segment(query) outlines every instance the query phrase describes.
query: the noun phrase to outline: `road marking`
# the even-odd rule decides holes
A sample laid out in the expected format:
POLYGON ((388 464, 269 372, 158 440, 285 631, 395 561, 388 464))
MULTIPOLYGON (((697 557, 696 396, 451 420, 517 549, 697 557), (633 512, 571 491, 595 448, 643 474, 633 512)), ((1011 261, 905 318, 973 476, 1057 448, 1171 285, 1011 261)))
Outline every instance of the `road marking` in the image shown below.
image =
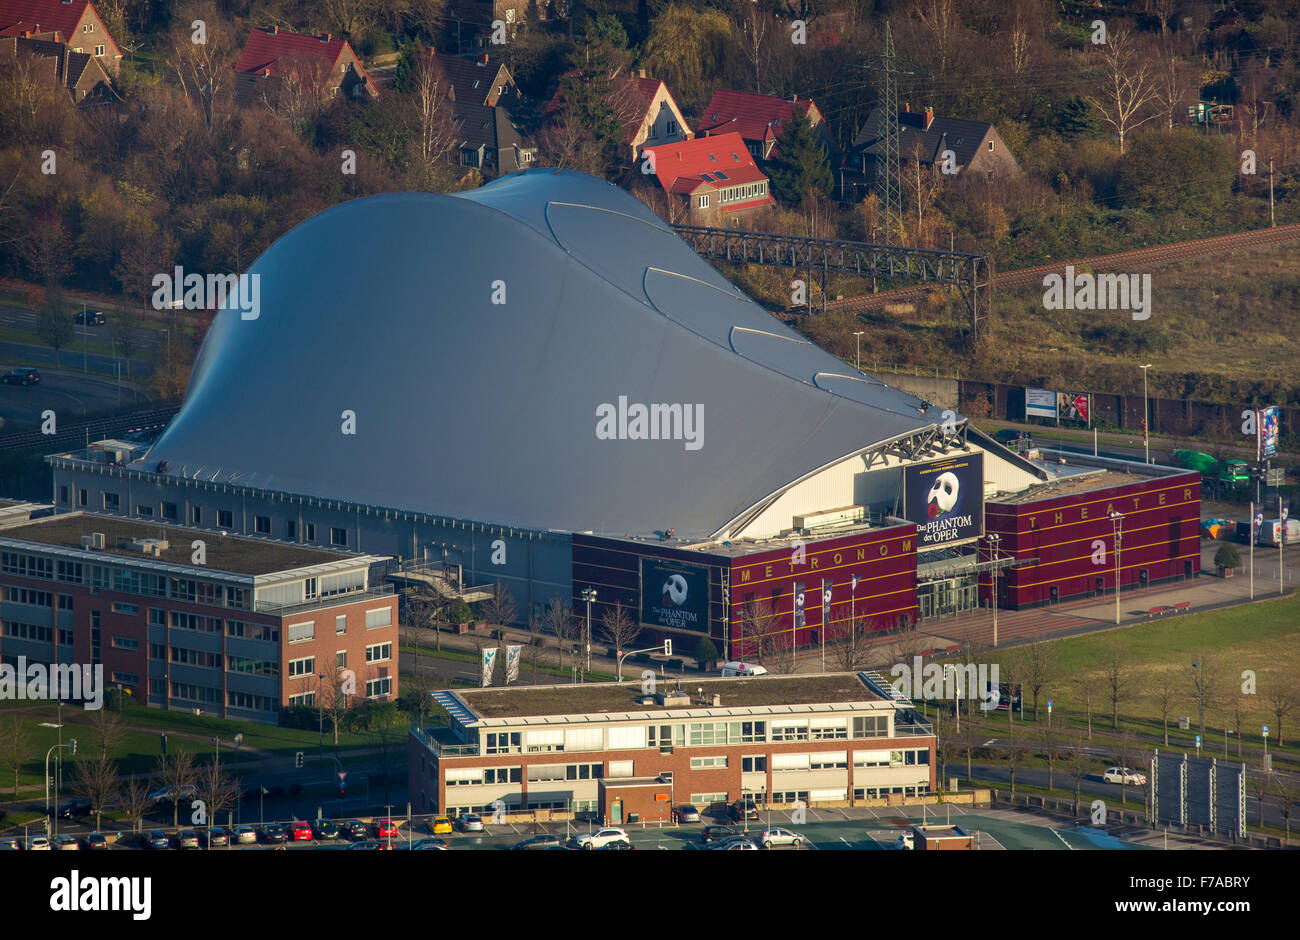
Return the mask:
POLYGON ((1056 829, 1049 830, 1060 839, 1066 846, 1069 850, 1074 850, 1073 846, 1070 845, 1061 835, 1056 829))

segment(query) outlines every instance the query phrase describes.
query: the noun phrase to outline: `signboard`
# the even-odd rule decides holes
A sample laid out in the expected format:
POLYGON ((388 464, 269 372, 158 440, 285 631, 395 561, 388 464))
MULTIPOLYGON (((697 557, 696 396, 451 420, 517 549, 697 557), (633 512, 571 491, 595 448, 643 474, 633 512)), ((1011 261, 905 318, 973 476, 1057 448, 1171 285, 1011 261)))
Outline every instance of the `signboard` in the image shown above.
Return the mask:
POLYGON ((1257 418, 1257 458, 1261 460, 1275 456, 1277 452, 1278 442, 1278 427, 1279 409, 1275 406, 1259 410, 1257 418))
POLYGON ((506 672, 505 680, 507 684, 514 682, 518 679, 521 645, 507 645, 506 672))
POLYGON ((904 494, 905 518, 917 524, 918 550, 982 535, 984 489, 983 454, 977 453, 906 467, 904 494))
POLYGON ((1060 420, 1075 420, 1090 423, 1091 406, 1090 395, 1086 393, 1077 394, 1060 391, 1057 395, 1057 415, 1060 420))
POLYGON ((641 623, 649 625, 706 632, 708 628, 709 600, 708 568, 657 558, 642 558, 640 562, 641 590, 640 611, 641 623))
POLYGON ((1032 388, 1025 388, 1025 410, 1026 418, 1039 417, 1055 419, 1057 415, 1057 395, 1054 391, 1032 388))

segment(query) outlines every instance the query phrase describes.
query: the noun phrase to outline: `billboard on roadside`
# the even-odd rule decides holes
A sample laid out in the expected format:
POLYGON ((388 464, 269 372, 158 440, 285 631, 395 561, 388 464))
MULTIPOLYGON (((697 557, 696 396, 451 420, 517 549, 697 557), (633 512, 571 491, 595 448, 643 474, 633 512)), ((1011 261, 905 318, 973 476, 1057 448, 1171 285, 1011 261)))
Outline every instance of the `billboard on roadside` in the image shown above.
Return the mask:
POLYGON ((1034 388, 1025 388, 1025 418, 1038 417, 1055 419, 1057 415, 1057 395, 1054 391, 1034 388))
POLYGON ((1278 426, 1279 410, 1276 405, 1259 410, 1257 422, 1257 459, 1263 460, 1275 456, 1278 448, 1278 426))
POLYGON ((975 453, 906 467, 904 489, 905 518, 917 524, 917 544, 918 550, 982 535, 984 490, 983 453, 975 453))

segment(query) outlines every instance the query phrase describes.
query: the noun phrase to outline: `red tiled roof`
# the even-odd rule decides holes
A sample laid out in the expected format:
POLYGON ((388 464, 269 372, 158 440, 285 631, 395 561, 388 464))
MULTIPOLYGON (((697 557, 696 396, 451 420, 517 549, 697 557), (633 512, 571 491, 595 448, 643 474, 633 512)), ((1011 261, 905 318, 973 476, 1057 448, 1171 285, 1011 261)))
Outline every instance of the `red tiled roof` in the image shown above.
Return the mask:
MULTIPOLYGON (((36 33, 61 32, 66 42, 71 41, 87 7, 92 6, 89 0, 73 0, 69 4, 59 0, 0 0, 0 36, 21 36, 26 32, 36 33)), ((115 55, 120 55, 120 50, 104 28, 104 34, 115 55)), ((96 10, 96 16, 102 26, 102 21, 96 10)))
MULTIPOLYGON (((757 166, 739 134, 731 132, 711 137, 647 147, 645 152, 653 152, 655 173, 661 185, 667 192, 687 194, 703 190, 719 190, 739 184, 764 182, 769 179, 757 166)), ((745 207, 756 204, 771 204, 775 201, 770 196, 732 205, 727 208, 745 207)))
POLYGON ((794 102, 779 97, 726 90, 717 90, 704 111, 699 130, 700 134, 736 131, 747 141, 762 141, 779 137, 782 128, 796 115, 806 118, 813 103, 807 99, 794 102))
MULTIPOLYGON (((280 74, 279 60, 314 58, 327 62, 332 71, 344 51, 353 51, 346 40, 333 38, 328 33, 325 37, 292 33, 284 30, 255 28, 249 38, 235 67, 236 72, 247 73, 265 72, 272 76, 280 74)), ((372 92, 378 92, 368 74, 357 57, 356 66, 372 92)))

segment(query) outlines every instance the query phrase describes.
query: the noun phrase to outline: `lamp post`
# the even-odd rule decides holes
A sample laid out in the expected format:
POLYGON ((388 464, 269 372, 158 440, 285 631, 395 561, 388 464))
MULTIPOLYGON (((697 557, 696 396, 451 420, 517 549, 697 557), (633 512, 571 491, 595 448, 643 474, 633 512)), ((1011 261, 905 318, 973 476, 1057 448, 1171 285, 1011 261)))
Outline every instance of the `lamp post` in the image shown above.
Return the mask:
POLYGON ((991 593, 993 612, 993 647, 996 648, 998 644, 998 607, 997 586, 1000 534, 994 533, 988 539, 992 544, 994 559, 994 564, 991 574, 991 593))
POLYGON ((1122 533, 1122 524, 1123 514, 1115 510, 1109 515, 1112 522, 1114 539, 1115 578, 1116 614, 1116 624, 1119 625, 1121 616, 1120 595, 1121 564, 1120 560, 1122 533))
POLYGON ((1148 363, 1139 367, 1143 370, 1144 404, 1144 445, 1145 463, 1150 464, 1149 445, 1149 399, 1147 393, 1147 371, 1153 365, 1148 363))
POLYGON ((587 610, 586 617, 586 627, 584 643, 585 649, 585 671, 590 671, 591 641, 591 613, 592 604, 597 596, 597 591, 593 588, 589 586, 584 588, 581 594, 582 598, 586 601, 587 610))
POLYGON ((51 838, 53 832, 50 811, 49 764, 50 756, 54 751, 64 747, 68 747, 70 756, 75 756, 77 743, 75 738, 69 740, 68 744, 58 744, 51 746, 47 752, 45 763, 45 817, 47 838, 51 838))
POLYGON ((865 331, 855 331, 854 333, 856 340, 855 368, 860 372, 860 338, 865 331))

